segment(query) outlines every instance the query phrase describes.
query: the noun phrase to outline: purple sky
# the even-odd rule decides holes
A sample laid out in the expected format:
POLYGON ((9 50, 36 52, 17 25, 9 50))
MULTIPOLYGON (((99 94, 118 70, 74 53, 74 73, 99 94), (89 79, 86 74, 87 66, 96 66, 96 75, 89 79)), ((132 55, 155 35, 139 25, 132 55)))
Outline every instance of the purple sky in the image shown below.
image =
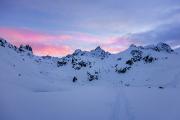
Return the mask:
POLYGON ((29 44, 33 47, 35 54, 40 55, 46 55, 46 54, 58 56, 66 55, 66 54, 71 53, 76 49, 89 50, 94 48, 99 45, 106 50, 115 53, 124 50, 131 44, 145 45, 160 42, 167 42, 175 48, 180 46, 180 0, 0 0, 0 37, 6 39, 16 45, 25 44, 29 44))

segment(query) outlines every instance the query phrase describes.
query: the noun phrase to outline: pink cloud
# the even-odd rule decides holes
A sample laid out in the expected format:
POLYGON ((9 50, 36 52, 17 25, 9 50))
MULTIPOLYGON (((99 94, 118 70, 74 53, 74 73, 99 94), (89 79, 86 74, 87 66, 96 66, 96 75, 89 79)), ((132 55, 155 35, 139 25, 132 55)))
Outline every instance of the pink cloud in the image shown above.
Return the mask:
POLYGON ((105 39, 107 40, 102 43, 102 47, 106 50, 113 53, 117 53, 122 51, 126 49, 132 44, 141 45, 141 44, 140 42, 136 40, 132 40, 127 37, 111 37, 107 39, 105 39))
POLYGON ((77 32, 68 34, 49 34, 40 32, 27 29, 11 28, 1 27, 0 30, 0 36, 4 38, 8 39, 15 44, 23 43, 40 42, 53 41, 57 41, 76 40, 83 42, 95 43, 96 42, 97 42, 101 40, 97 37, 89 34, 77 32))
POLYGON ((101 39, 98 37, 90 34, 77 32, 73 34, 73 36, 74 38, 79 40, 83 42, 95 43, 99 43, 101 39))
POLYGON ((106 50, 113 53, 117 53, 124 50, 131 44, 133 44, 131 43, 133 42, 128 39, 124 37, 111 37, 107 39, 102 43, 102 47, 106 50))
POLYGON ((32 30, 23 29, 11 28, 0 28, 0 36, 10 40, 15 44, 24 43, 38 42, 42 42, 56 40, 68 40, 72 38, 72 36, 64 34, 58 35, 52 35, 44 33, 32 31, 32 30))
POLYGON ((38 55, 42 55, 40 56, 44 55, 59 56, 63 56, 68 54, 72 52, 73 51, 71 47, 62 45, 60 46, 54 46, 48 45, 45 45, 41 46, 34 47, 33 51, 34 49, 34 52, 38 55))
MULTIPOLYGON (((103 36, 98 36, 90 34, 78 32, 71 33, 65 34, 50 34, 36 31, 27 29, 13 28, 0 27, 0 37, 1 37, 10 41, 9 42, 18 46, 21 44, 28 44, 32 46, 35 54, 40 55, 49 55, 60 56, 68 54, 72 52, 73 48, 77 48, 81 46, 75 46, 78 45, 87 46, 87 45, 92 47, 92 46, 96 47, 97 45, 101 45, 104 49, 110 52, 116 53, 124 50, 131 44, 136 43, 137 45, 137 41, 132 40, 127 37, 110 37, 106 38, 103 36)), ((85 49, 89 49, 88 47, 85 49)))
POLYGON ((95 36, 88 34, 78 32, 66 34, 49 34, 41 32, 31 30, 27 29, 14 28, 0 27, 0 37, 1 37, 9 41, 9 42, 18 46, 21 44, 28 44, 32 46, 34 50, 34 53, 40 55, 63 55, 70 53, 72 49, 71 49, 74 44, 74 43, 78 42, 82 44, 97 43, 99 40, 99 38, 95 36))
POLYGON ((134 42, 129 39, 125 37, 111 37, 107 39, 103 44, 104 45, 121 45, 119 46, 124 45, 128 45, 133 43, 134 42))
POLYGON ((72 39, 72 37, 73 36, 64 34, 58 35, 52 35, 44 33, 37 32, 25 29, 6 28, 0 28, 0 37, 7 39, 9 42, 18 46, 21 44, 30 44, 33 48, 34 53, 38 55, 51 55, 58 56, 65 55, 71 52, 71 48, 67 46, 63 45, 56 45, 56 46, 51 43, 59 41, 64 41, 72 39), (49 42, 49 45, 45 45, 48 44, 49 42))
POLYGON ((124 48, 118 47, 103 47, 104 50, 105 48, 105 50, 110 52, 113 53, 117 53, 124 50, 124 48))

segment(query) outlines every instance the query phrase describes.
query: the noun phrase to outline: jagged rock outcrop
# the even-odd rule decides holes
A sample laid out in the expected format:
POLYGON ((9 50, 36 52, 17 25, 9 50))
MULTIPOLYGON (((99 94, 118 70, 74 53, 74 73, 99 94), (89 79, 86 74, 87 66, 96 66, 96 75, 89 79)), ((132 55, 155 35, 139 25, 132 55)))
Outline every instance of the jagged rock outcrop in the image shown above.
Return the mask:
POLYGON ((90 54, 95 57, 99 57, 99 58, 103 59, 109 56, 110 55, 112 55, 108 52, 106 52, 99 46, 93 50, 90 51, 90 54))
POLYGON ((174 51, 168 44, 160 42, 161 43, 159 43, 156 45, 150 45, 143 47, 146 49, 150 49, 160 52, 160 51, 164 51, 170 53, 174 51))
POLYGON ((33 53, 32 47, 29 45, 20 45, 19 50, 20 52, 24 52, 33 53))

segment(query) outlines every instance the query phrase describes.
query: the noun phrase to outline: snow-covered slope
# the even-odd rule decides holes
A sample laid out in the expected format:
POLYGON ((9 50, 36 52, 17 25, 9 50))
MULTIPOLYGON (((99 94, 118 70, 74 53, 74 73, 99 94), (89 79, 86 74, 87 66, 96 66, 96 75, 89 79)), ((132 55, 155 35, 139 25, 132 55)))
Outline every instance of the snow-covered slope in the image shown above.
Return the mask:
POLYGON ((112 54, 103 50, 99 47, 93 50, 89 51, 76 50, 73 54, 60 58, 48 56, 35 56, 31 47, 28 45, 17 47, 0 38, 0 111, 0 120, 75 120, 73 119, 82 120, 101 120, 155 120, 180 120, 180 113, 179 92, 180 82, 180 50, 172 50, 169 45, 162 43, 155 45, 143 46, 145 47, 132 45, 126 50, 117 54, 112 54))

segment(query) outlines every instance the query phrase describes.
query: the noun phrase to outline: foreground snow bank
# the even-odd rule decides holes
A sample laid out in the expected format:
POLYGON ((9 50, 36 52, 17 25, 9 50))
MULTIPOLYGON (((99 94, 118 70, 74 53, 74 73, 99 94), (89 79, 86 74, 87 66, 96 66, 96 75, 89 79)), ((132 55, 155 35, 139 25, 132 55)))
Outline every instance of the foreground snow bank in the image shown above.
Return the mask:
POLYGON ((28 89, 21 88, 11 84, 1 82, 0 87, 0 92, 1 96, 0 103, 0 119, 3 120, 132 120, 180 120, 180 105, 179 88, 171 88, 161 89, 157 88, 135 87, 113 87, 91 86, 87 87, 87 86, 82 87, 65 89, 60 91, 48 92, 35 92, 28 89))

